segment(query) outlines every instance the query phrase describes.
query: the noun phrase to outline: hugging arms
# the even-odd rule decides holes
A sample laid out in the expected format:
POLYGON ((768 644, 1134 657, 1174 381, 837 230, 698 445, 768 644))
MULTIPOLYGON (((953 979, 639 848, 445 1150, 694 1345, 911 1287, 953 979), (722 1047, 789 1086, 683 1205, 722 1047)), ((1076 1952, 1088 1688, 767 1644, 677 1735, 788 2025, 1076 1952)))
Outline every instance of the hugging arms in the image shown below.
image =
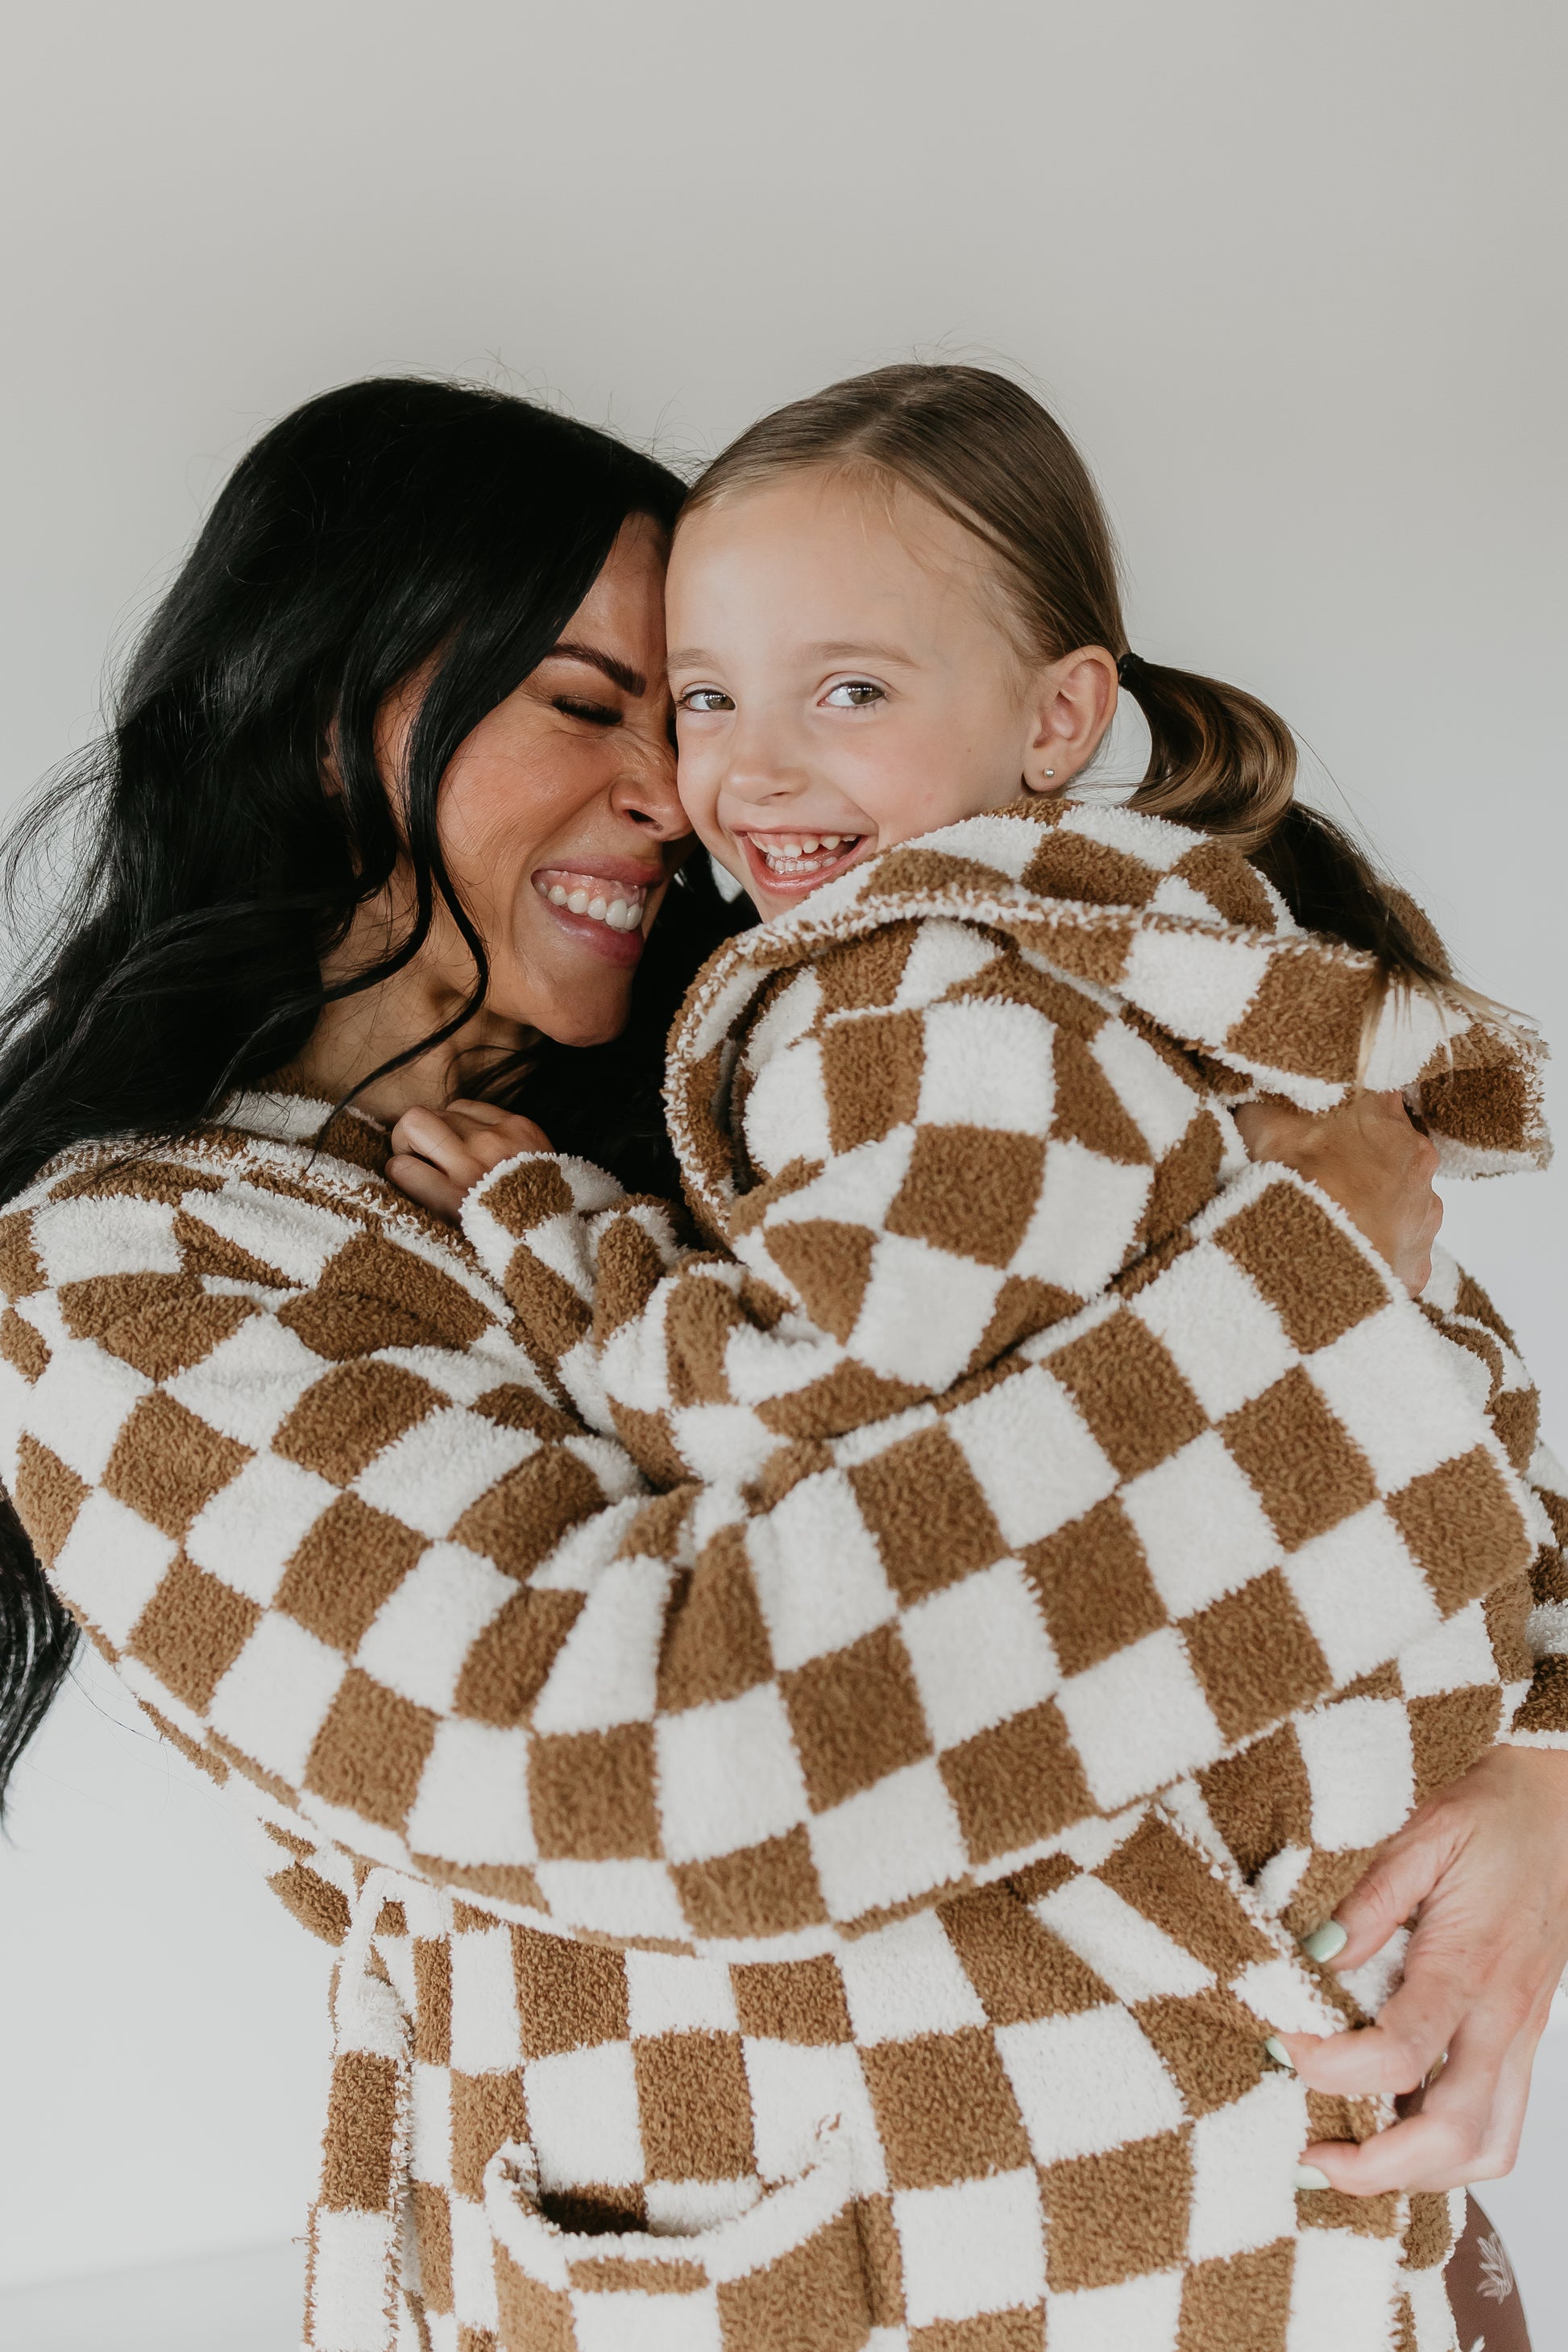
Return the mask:
MULTIPOLYGON (((944 1297, 963 1296, 964 1316, 926 1313, 873 1360, 853 1287, 887 1241, 942 1248, 932 1222, 969 1192, 895 1166, 910 1065, 879 1051, 843 1102, 879 1104, 882 1192, 852 1202, 826 1099, 776 1087, 778 1059, 755 1024, 735 1042, 757 1114, 724 1129, 764 1172, 710 1202, 698 1260, 667 1217, 622 1202, 602 1175, 509 1156, 465 1208, 465 1235, 399 1197, 386 1182, 386 1137, 428 1142, 424 1124, 479 1083, 502 1096, 542 1037, 587 1068, 626 1026, 634 971, 660 940, 690 938, 700 891, 671 880, 688 824, 673 785, 661 679, 663 557, 679 496, 658 471, 481 395, 360 386, 281 429, 279 482, 313 447, 368 434, 364 503, 332 560, 364 554, 364 643, 321 652, 331 719, 330 795, 297 745, 320 740, 276 677, 278 772, 319 862, 321 977, 307 1018, 282 984, 259 1029, 255 1004, 213 989, 174 1037, 158 1033, 163 997, 92 1064, 80 1060, 137 970, 101 909, 8 1065, 13 1127, 67 1157, 11 1171, 6 1229, 6 1482, 54 1582, 31 1588, 40 1673, 62 1595, 170 1732, 254 1804, 280 1894, 345 1946, 338 2095, 346 2138, 368 2146, 371 2060, 395 2067, 398 2033, 374 2024, 377 2002, 423 2016, 421 1987, 499 1922, 539 1997, 529 2030, 613 2053, 646 2012, 581 2005, 604 1943, 664 1947, 682 2013, 752 2017, 751 2038, 799 2053, 827 2031, 789 2004, 790 1969, 865 1988, 917 1947, 970 2006, 942 2065, 978 2064, 973 2034, 1000 2036, 1041 2162, 1025 2047, 1056 2028, 1018 2008, 1067 1969, 1063 1904, 1152 1903, 1163 1934, 1204 1933, 1144 1875, 1161 1855, 1178 1874, 1224 1817, 1246 1848, 1247 1809, 1294 1799, 1268 1759, 1290 1750, 1317 1789, 1331 1759, 1312 1710, 1394 1704, 1379 1681, 1430 1626, 1457 1630, 1401 1688, 1436 1772, 1461 1716, 1472 1740, 1515 1705, 1533 1665, 1487 1577, 1504 1557, 1522 1593, 1521 1491, 1510 1485, 1526 1389, 1481 1303, 1458 1294, 1436 1310, 1474 1359, 1478 1394, 1438 1355, 1447 1428, 1489 1466, 1477 1492, 1503 1497, 1486 1562, 1428 1562, 1393 1575, 1393 1611, 1321 1613, 1303 1643, 1299 1606, 1328 1584, 1243 1560, 1234 1593, 1203 1587, 1203 1547, 1184 1555, 1179 1493, 1154 1512, 1142 1422, 1173 1458, 1210 1460, 1247 1542, 1267 1539, 1215 1445, 1246 1447, 1250 1391, 1221 1395, 1246 1355, 1237 1313, 1274 1353, 1281 1409, 1312 1388, 1305 1360, 1350 1339, 1339 1361, 1431 1326, 1397 1292, 1431 1240, 1424 1201, 1412 1220, 1360 1210, 1369 1255, 1328 1202, 1352 1203, 1345 1128, 1371 1120, 1423 1191, 1414 1131, 1365 1102, 1268 1150, 1296 1154, 1320 1186, 1244 1170, 1226 1123, 1096 994, 1104 973, 1050 982, 1025 959, 989 993, 995 913, 909 908, 922 935, 968 940, 968 971, 799 1022, 773 1046, 816 1047, 894 1012, 949 1075, 931 1167, 999 1135, 1023 1189, 979 1187, 1002 1216, 1018 1213, 1085 1150, 1120 1169, 1123 1231, 1063 1279, 1060 1219, 1026 1245, 998 1224, 944 1297), (510 514, 531 436, 551 440, 550 466, 588 467, 562 515, 562 568, 551 612, 531 616, 509 572, 519 533, 545 530, 541 508, 498 526, 469 608, 437 612, 413 656, 374 593, 394 556, 375 535, 403 493, 397 470, 475 455, 453 510, 510 514), (1116 1087, 1095 1095, 1088 1130, 1033 1125, 990 1051, 942 1057, 954 1004, 1055 1025, 1064 1098, 1114 1064, 1144 1143, 1114 1142, 1116 1087), (1101 1411, 1126 1370, 1186 1349, 1190 1370, 1163 1380, 1157 1412, 1101 1411), (1279 1237, 1307 1231, 1349 1286, 1350 1322, 1313 1321, 1311 1256, 1279 1237), (1117 1621, 1112 1597, 1153 1607, 1130 1527, 1162 1558, 1163 1621, 1117 1621), (1258 1674, 1201 1670, 1226 1649, 1226 1610, 1244 1591, 1255 1613, 1241 1652, 1258 1674), (597 877, 637 927, 578 910, 576 880, 597 877), (1127 1811, 1154 1799, 1137 1866, 1120 1861, 1127 1811), (333 826, 346 818, 360 862, 328 888, 333 826), (739 2011, 709 1973, 735 1964, 749 1988, 739 2011), (998 1979, 981 1964, 1002 1922, 1014 1956, 998 1979), (672 1299, 679 1345, 641 1348, 672 1299), (1089 1464, 1078 1497, 1051 1497, 1050 1479, 1089 1464)), ((1202 2011, 1233 2069, 1223 2099, 1249 2096, 1289 2168, 1316 2114, 1334 2146, 1321 2160, 1349 2188, 1469 2178, 1495 2162, 1551 1973, 1556 1907, 1533 1942, 1466 1922, 1442 1996, 1464 2006, 1492 1964, 1496 2032, 1463 2048, 1423 2117, 1373 2135, 1390 2119, 1346 2079, 1324 2106, 1269 2074, 1260 2035, 1352 2021, 1329 1976, 1314 1978, 1291 1937, 1339 1903, 1355 1844, 1304 1832, 1260 1896, 1231 1874, 1228 1960, 1281 1962, 1294 2008, 1202 2011)), ((416 2116, 412 2173, 430 2292, 492 2329, 479 2189, 489 2227, 510 2230, 522 2187, 489 2177, 524 2126, 548 2192, 616 2197, 634 2232, 621 2060, 570 2137, 513 2011, 489 2012, 494 2131, 466 2150, 416 2116)), ((258 725, 253 680, 274 676, 225 585, 267 575, 275 625, 300 534, 263 451, 227 530, 259 533, 178 592, 187 618, 140 674, 118 756, 130 778, 160 744, 206 730, 201 774, 237 790, 258 725), (181 646, 224 635, 233 664, 181 668, 181 646)), ((1559 1883, 1562 1811, 1552 1757, 1504 1750, 1418 1817, 1376 1884, 1404 1901, 1425 1872, 1451 1890, 1559 1883)), ((1417 2032, 1403 2036, 1444 1944, 1420 1931, 1387 2023, 1315 2052, 1292 2040, 1307 2081, 1395 2047, 1395 2072, 1419 2058, 1443 2002, 1424 1995, 1417 2032)), ((1138 861, 1059 821, 1033 828, 1078 861, 1051 902, 1103 910, 1081 929, 1103 947, 1138 861)), ((226 877, 183 910, 186 941, 208 925, 210 955, 287 975, 298 898, 280 908, 273 965, 258 953, 257 893, 237 911, 226 877)), ((1255 887, 1189 834, 1163 905, 1133 932, 1189 944, 1209 921, 1186 891, 1255 887)), ((760 2071, 733 2115, 739 2171, 766 2184, 807 2163, 760 2071)), ((1142 2059, 1171 2164, 1215 2090, 1185 2043, 1142 2059)), ((1360 1507, 1420 1554, 1433 1529, 1406 1496, 1449 1458, 1388 1464, 1360 1507)), ((1121 645, 1055 678, 1048 712, 1054 782, 1121 645)), ((769 840, 759 889, 869 836, 874 812, 769 840)), ((1292 1500, 1288 1448, 1250 1457, 1290 1528, 1321 1505, 1330 1457, 1313 1452, 1292 1500)), ((646 2201, 673 2193, 653 2155, 671 2109, 635 2065, 646 2201)), ((855 2012, 856 2063, 885 2090, 906 2060, 884 2055, 877 2003, 855 2012)), ((908 2159, 908 2115, 896 2102, 860 2142, 858 2162, 908 2159)), ((359 2181, 353 2218, 368 2245, 397 2182, 359 2181)), ((944 2088, 951 2162, 967 2098, 960 2071, 944 2088)), ((1543 1662, 1530 1738, 1558 1738, 1543 1662)), ((731 726, 721 677, 694 723, 731 726)), ((718 1091, 692 1064, 686 1125, 718 1091)), ((488 1111, 458 1123, 481 1157, 488 1111)))

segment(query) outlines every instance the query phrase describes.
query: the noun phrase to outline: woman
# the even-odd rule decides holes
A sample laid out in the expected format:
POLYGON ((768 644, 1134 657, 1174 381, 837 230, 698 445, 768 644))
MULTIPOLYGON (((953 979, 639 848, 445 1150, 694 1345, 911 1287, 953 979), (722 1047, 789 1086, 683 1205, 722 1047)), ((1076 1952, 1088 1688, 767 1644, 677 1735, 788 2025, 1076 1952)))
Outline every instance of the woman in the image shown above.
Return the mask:
MULTIPOLYGON (((819 1810, 770 1811, 757 1792, 805 1689, 795 1663, 842 1649, 845 1559, 797 1537, 790 1491, 649 1493, 615 1446, 580 1433, 542 1370, 560 1339, 535 1289, 531 1328, 513 1315, 504 1272, 385 1182, 386 1129, 410 1108, 504 1086, 547 1040, 592 1051, 581 1125, 558 1066, 551 1130, 598 1154, 628 1124, 645 1164, 654 1152, 620 1034, 651 909, 665 906, 637 988, 667 1001, 719 924, 672 873, 679 838, 661 689, 660 558, 679 486, 610 442, 499 396, 389 383, 328 396, 278 427, 240 467, 133 667, 106 775, 101 852, 43 978, 19 1011, 5 1066, 4 1478, 55 1585, 170 1735, 241 1798, 283 1898, 341 1947, 332 2105, 313 2235, 310 2342, 345 2352, 413 2335, 438 2346, 1024 2342, 1047 2294, 1075 2295, 1089 2342, 1118 2343, 1116 2251, 1089 2215, 1077 2284, 1040 2277, 1038 2189, 997 2052, 1062 1956, 1011 1877, 968 1891, 945 1820, 900 1816, 913 1898, 873 1918, 887 1854, 849 1837, 826 1868, 819 1810), (549 903, 562 876, 595 878, 617 924, 549 903)), ((1464 1916, 1480 1890, 1495 1915, 1463 1941, 1417 1935, 1405 1994, 1342 2068, 1387 2053, 1388 2081, 1468 2036, 1471 2120, 1404 2124, 1347 2157, 1352 2191, 1482 2176, 1507 2152, 1563 1934, 1540 1896, 1568 1885, 1568 1801, 1554 1758, 1500 1754, 1394 1844, 1345 1913, 1363 1945, 1380 1904, 1464 1916), (1483 1870, 1466 1843, 1480 1817, 1493 1823, 1483 1870)), ((14 1625, 13 1755, 65 1664, 66 1613, 20 1553, 5 1586, 14 1625)), ((1221 2345, 1279 2289, 1249 2256, 1199 2263, 1184 2340, 1221 2345)), ((805 1694, 829 1770, 867 1732, 864 1681, 826 1674, 805 1694)), ((1339 1130, 1276 1140, 1356 1199, 1339 1130)), ((957 1658, 953 1705, 985 1696, 994 1661, 957 1658)), ((1005 1742, 977 1767, 976 1802, 1009 1785, 1005 1742)), ((1261 2084, 1268 2063, 1244 2036, 1230 2055, 1261 2084)))

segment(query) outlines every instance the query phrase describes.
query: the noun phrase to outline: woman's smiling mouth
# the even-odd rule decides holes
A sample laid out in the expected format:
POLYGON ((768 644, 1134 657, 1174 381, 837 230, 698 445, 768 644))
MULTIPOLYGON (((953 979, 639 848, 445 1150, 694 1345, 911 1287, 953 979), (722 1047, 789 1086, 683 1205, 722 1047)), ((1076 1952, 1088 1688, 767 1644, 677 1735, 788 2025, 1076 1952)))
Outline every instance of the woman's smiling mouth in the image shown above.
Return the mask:
POLYGON ((576 937, 614 961, 636 963, 643 947, 643 928, 650 893, 664 877, 643 875, 633 880, 625 867, 614 875, 575 866, 538 868, 531 877, 533 888, 556 919, 576 937))

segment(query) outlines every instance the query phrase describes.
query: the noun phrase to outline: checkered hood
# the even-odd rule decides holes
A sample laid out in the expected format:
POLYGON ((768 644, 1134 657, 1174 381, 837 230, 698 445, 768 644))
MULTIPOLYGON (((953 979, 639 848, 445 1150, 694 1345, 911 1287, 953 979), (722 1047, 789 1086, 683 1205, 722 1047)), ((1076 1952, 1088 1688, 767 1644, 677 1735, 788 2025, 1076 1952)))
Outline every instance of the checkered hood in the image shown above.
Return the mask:
MULTIPOLYGON (((1100 977, 1056 965, 990 912, 908 908, 882 922, 762 950, 745 1004, 712 1025, 724 962, 687 1012, 672 1074, 706 1248, 586 1168, 529 1158, 488 1181, 454 1235, 385 1184, 384 1137, 289 1099, 249 1099, 204 1134, 57 1164, 0 1223, 0 1471, 61 1592, 165 1730, 242 1800, 282 1898, 340 1947, 333 2094, 314 2238, 310 2341, 321 2352, 384 2352, 400 2326, 443 2352, 641 2347, 1093 2346, 1326 2343, 1347 2305, 1442 2345, 1444 2200, 1292 2200, 1289 2165, 1312 2131, 1363 2135, 1376 2109, 1315 2104, 1262 2057, 1263 2034, 1376 2004, 1300 1959, 1294 1929, 1410 1798, 1499 1735, 1561 1740, 1564 1600, 1528 1382, 1487 1303, 1453 1272, 1440 1304, 1415 1309, 1330 1203, 1282 1171, 1243 1167, 1225 1116, 1236 1043, 1161 1024, 1100 977), (917 1066, 884 1025, 913 1013, 917 1066)), ((1534 1149, 1522 1114, 1475 1142, 1477 1150, 1534 1149)))

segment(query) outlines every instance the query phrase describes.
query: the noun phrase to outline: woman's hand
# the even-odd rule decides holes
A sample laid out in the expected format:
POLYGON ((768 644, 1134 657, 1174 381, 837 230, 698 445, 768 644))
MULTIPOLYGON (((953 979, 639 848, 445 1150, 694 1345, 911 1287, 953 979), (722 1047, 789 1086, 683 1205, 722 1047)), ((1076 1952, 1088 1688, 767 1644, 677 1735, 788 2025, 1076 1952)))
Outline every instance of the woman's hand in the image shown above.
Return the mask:
POLYGON ((1431 1276, 1431 1250, 1443 1219, 1443 1206, 1432 1188, 1437 1156, 1430 1139, 1414 1126, 1399 1093, 1362 1093, 1328 1114, 1313 1115, 1278 1101, 1249 1103, 1234 1114, 1251 1159, 1283 1162, 1316 1184, 1342 1207, 1414 1297, 1419 1297, 1431 1276))
POLYGON ((533 1120, 481 1101, 454 1100, 442 1113, 420 1107, 406 1111, 393 1129, 388 1176, 409 1196, 438 1215, 456 1221, 464 1196, 485 1173, 521 1152, 551 1150, 549 1139, 533 1120))
POLYGON ((1337 1971, 1358 1967, 1379 1950, 1400 1924, 1416 1915, 1400 1985, 1373 2026, 1328 2037, 1280 2036, 1303 2081, 1313 2089, 1341 2095, 1415 2094, 1446 2054, 1447 2061, 1412 2114, 1363 2144, 1317 2143, 1304 2153, 1334 2189, 1359 2196, 1397 2189, 1437 2190, 1505 2175, 1515 2162, 1534 2053, 1568 1957, 1568 1753, 1501 1747, 1421 1807, 1384 1848, 1336 1915, 1349 1939, 1332 1964, 1337 1971))

